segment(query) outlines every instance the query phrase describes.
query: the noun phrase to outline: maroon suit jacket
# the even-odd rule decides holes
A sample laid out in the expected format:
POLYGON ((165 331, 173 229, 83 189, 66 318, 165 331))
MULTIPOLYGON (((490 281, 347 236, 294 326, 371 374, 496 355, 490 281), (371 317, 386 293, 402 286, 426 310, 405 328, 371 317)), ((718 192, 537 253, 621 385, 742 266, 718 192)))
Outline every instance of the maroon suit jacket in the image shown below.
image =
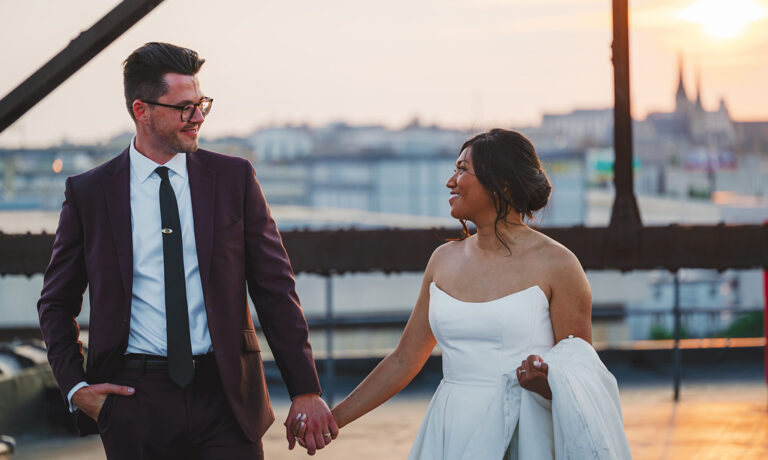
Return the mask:
MULTIPOLYGON (((248 309, 246 287, 256 308, 260 323, 291 396, 321 391, 308 338, 308 329, 295 290, 295 282, 287 255, 249 161, 199 149, 187 158, 197 252, 208 324, 216 360, 227 399, 245 434, 252 440, 259 439, 274 420, 266 385, 258 341, 248 309)), ((130 177, 129 154, 127 150, 103 165, 68 179, 59 224, 38 307, 41 331, 48 348, 48 357, 64 398, 79 381, 94 383, 110 382, 119 369, 128 343, 132 290, 133 256, 129 189, 130 177), (81 309, 84 291, 88 285, 91 309, 87 361, 85 366, 76 318, 81 309)), ((95 423, 88 416, 78 416, 81 435, 97 432, 95 423)))

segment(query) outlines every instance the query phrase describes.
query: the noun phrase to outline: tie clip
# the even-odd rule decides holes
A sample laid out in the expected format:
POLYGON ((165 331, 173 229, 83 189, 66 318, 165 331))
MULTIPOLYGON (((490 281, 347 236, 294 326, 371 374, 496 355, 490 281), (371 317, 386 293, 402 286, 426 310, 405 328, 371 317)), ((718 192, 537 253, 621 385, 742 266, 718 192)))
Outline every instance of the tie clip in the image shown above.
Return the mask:
POLYGON ((164 228, 160 231, 164 234, 170 234, 174 231, 170 228, 164 228))

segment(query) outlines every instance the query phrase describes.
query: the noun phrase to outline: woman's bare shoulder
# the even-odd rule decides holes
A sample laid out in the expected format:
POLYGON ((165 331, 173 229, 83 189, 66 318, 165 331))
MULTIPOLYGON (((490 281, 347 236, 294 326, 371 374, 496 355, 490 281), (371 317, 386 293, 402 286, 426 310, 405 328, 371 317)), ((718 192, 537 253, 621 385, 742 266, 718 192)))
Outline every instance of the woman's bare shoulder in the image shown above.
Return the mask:
POLYGON ((448 241, 442 244, 435 249, 432 254, 431 259, 436 259, 438 260, 443 258, 455 256, 463 251, 468 241, 472 237, 469 237, 462 240, 458 240, 448 241))
POLYGON ((457 258, 461 256, 464 252, 467 244, 467 239, 462 240, 449 241, 437 247, 433 252, 428 262, 426 272, 428 275, 433 274, 441 267, 455 263, 457 258))
POLYGON ((538 238, 536 250, 542 261, 550 269, 557 271, 565 270, 568 271, 576 269, 582 271, 581 263, 572 251, 557 241, 542 233, 537 232, 538 238))

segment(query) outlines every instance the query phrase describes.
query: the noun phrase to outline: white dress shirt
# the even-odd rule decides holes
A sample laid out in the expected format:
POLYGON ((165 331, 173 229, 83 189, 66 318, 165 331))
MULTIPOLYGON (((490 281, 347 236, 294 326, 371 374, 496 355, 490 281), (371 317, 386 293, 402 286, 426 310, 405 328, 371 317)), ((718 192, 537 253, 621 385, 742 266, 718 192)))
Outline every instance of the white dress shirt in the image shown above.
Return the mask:
MULTIPOLYGON (((205 354, 212 351, 212 344, 208 328, 196 247, 192 206, 185 153, 179 153, 163 165, 154 162, 137 151, 134 144, 135 137, 130 144, 130 198, 133 256, 133 277, 129 339, 126 353, 136 353, 163 356, 167 356, 164 269, 159 192, 161 177, 154 171, 159 165, 169 168, 169 178, 177 200, 182 236, 184 267, 191 343, 193 355, 205 354)), ((71 410, 75 409, 70 399, 78 389, 88 384, 81 381, 71 389, 68 395, 71 410)))

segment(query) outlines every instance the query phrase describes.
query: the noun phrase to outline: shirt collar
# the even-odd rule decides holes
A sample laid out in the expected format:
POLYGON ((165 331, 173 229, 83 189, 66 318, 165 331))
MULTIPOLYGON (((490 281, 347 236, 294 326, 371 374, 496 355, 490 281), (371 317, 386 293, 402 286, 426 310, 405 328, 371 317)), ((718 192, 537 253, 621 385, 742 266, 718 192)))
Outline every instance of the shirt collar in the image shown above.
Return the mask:
POLYGON ((139 181, 143 182, 152 175, 157 167, 161 166, 165 166, 175 173, 186 179, 187 175, 186 153, 177 153, 171 160, 161 165, 141 154, 135 147, 135 135, 130 144, 129 153, 131 167, 139 181))

